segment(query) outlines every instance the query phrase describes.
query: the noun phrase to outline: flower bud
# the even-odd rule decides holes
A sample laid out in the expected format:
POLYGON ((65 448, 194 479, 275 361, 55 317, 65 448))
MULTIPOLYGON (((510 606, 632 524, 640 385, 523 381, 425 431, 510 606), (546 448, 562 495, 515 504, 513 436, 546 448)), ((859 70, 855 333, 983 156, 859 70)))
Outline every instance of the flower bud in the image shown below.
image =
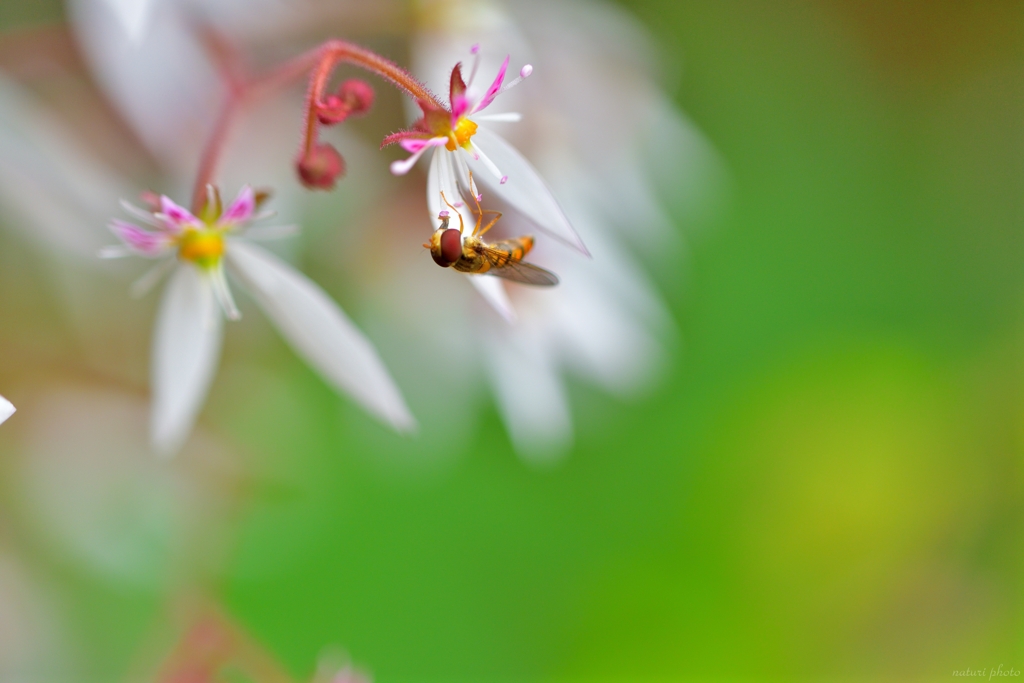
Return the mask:
POLYGON ((303 185, 310 189, 329 189, 333 188, 338 177, 342 176, 345 171, 345 163, 338 151, 328 143, 320 143, 297 160, 297 170, 303 185))
POLYGON ((328 95, 322 101, 317 104, 316 111, 319 122, 324 125, 333 125, 345 120, 348 116, 365 114, 372 106, 374 99, 374 91, 366 82, 356 79, 351 79, 344 82, 335 94, 328 95))
POLYGON ((344 121, 348 116, 350 112, 348 108, 338 95, 329 95, 317 105, 316 110, 317 118, 322 125, 330 126, 344 121))
POLYGON ((374 102, 375 94, 371 86, 362 80, 356 79, 351 79, 344 82, 339 89, 338 96, 346 105, 352 115, 362 115, 368 112, 374 102))

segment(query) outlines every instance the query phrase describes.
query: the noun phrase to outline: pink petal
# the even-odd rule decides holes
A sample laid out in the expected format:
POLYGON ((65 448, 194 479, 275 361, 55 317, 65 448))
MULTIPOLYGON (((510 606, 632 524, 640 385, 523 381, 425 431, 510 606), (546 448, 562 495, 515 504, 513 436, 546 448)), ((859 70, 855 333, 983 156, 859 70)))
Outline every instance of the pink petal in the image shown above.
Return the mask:
POLYGON ((176 232, 181 230, 186 226, 199 224, 200 222, 193 214, 186 209, 178 205, 166 196, 161 196, 161 214, 167 224, 168 228, 176 232))
POLYGON ((403 175, 409 172, 422 155, 428 148, 433 147, 440 146, 446 143, 447 139, 439 137, 421 141, 413 140, 403 141, 402 146, 412 152, 411 156, 404 160, 397 160, 391 163, 390 170, 393 175, 403 175), (416 149, 408 149, 408 147, 416 147, 416 149))
POLYGON ((114 219, 109 227, 130 249, 144 256, 153 257, 163 252, 170 243, 165 235, 145 230, 133 224, 114 219))
POLYGON ((495 80, 487 91, 485 95, 478 105, 474 109, 474 111, 480 111, 487 107, 495 98, 500 91, 510 59, 510 55, 507 55, 500 68, 495 80))
POLYGON ((431 139, 414 138, 402 140, 399 144, 402 148, 411 153, 415 153, 427 147, 446 145, 447 138, 441 137, 429 138, 431 139))
POLYGON ((409 139, 427 139, 430 134, 419 130, 403 130, 391 134, 384 138, 381 144, 381 149, 393 144, 409 139))
POLYGON ((254 191, 250 186, 246 185, 239 192, 239 194, 221 218, 221 222, 239 223, 243 223, 251 219, 255 211, 256 204, 254 191))
POLYGON ((461 63, 457 63, 451 74, 450 81, 450 92, 449 99, 450 103, 454 103, 455 99, 460 96, 463 96, 467 88, 466 84, 463 79, 461 71, 461 63))
POLYGON ((451 118, 453 128, 457 125, 458 119, 464 115, 470 108, 469 101, 464 95, 458 95, 452 98, 451 103, 452 107, 451 118))

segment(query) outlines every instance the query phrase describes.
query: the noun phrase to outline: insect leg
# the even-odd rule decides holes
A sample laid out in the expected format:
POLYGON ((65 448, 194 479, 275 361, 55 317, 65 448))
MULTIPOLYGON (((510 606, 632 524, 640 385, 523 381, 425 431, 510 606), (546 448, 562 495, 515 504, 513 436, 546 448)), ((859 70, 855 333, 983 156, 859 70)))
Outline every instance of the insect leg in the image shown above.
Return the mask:
POLYGON ((494 216, 484 227, 480 228, 478 223, 478 229, 475 233, 475 236, 480 237, 486 233, 489 229, 495 225, 498 220, 502 217, 502 213, 495 210, 482 210, 480 213, 480 220, 482 220, 483 214, 493 214, 494 216))
POLYGON ((444 195, 443 189, 441 192, 442 199, 447 206, 459 217, 460 226, 459 231, 461 235, 464 230, 464 225, 462 216, 460 212, 450 203, 448 201, 444 195))

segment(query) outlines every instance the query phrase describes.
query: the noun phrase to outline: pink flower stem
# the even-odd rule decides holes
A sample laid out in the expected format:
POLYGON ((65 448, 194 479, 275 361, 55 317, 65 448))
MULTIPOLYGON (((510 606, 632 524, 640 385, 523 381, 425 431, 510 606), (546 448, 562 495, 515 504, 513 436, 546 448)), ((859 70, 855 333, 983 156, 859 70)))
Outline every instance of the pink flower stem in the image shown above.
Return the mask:
POLYGON ((338 63, 350 63, 376 74, 418 101, 424 101, 439 109, 446 109, 445 104, 400 66, 371 51, 349 42, 337 39, 329 40, 317 47, 287 61, 259 77, 240 76, 241 66, 222 41, 212 35, 207 37, 214 58, 218 61, 229 91, 223 107, 204 148, 192 195, 192 211, 199 214, 206 199, 206 186, 211 180, 222 153, 230 125, 245 100, 280 88, 312 70, 306 97, 306 117, 301 146, 303 156, 310 153, 317 139, 318 121, 317 110, 334 69, 338 63))
POLYGON ((302 148, 304 153, 309 154, 315 144, 318 121, 316 107, 322 100, 323 94, 335 66, 340 62, 346 62, 363 68, 383 78, 416 100, 428 102, 438 109, 446 109, 445 105, 421 83, 396 64, 369 50, 348 42, 335 39, 326 42, 300 59, 308 59, 316 63, 311 77, 306 99, 306 122, 302 148))
POLYGON ((242 96, 233 90, 226 100, 217 119, 200 158, 200 164, 192 194, 191 210, 194 215, 199 215, 203 208, 207 198, 206 186, 211 180, 224 148, 228 130, 242 102, 242 96))

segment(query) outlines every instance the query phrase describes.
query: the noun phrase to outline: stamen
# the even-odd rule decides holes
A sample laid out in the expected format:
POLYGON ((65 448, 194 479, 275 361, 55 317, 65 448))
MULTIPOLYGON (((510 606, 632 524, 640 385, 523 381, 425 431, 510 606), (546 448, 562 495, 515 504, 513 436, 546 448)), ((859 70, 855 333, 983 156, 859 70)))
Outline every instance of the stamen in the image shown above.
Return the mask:
POLYGON ((209 270, 211 282, 215 296, 223 311, 226 317, 231 320, 236 320, 240 319, 241 315, 234 301, 226 280, 222 265, 218 263, 218 266, 209 270))
POLYGON ((476 194, 467 189, 466 179, 469 174, 469 170, 465 160, 462 155, 458 154, 450 155, 446 154, 441 157, 447 167, 446 174, 448 177, 447 185, 453 190, 456 200, 453 208, 461 208, 466 205, 460 200, 467 194, 476 194))
POLYGON ((129 291, 131 297, 137 299, 141 298, 150 292, 153 288, 177 262, 175 258, 167 258, 149 269, 130 286, 129 291))
POLYGON ((475 197, 477 201, 482 201, 482 194, 483 193, 479 192, 471 171, 466 168, 469 180, 469 190, 471 194, 475 197))
POLYGON ((495 122, 520 122, 522 119, 522 115, 517 112, 507 112, 509 113, 489 114, 478 115, 474 117, 476 121, 495 122))
POLYGON ((272 226, 261 226, 249 228, 242 234, 245 238, 260 241, 265 241, 281 239, 293 236, 300 232, 300 226, 293 224, 292 225, 272 226))
POLYGON ((275 210, 264 210, 253 215, 249 222, 254 222, 266 219, 272 217, 276 216, 278 212, 275 210))
POLYGON ((137 219, 151 227, 163 229, 165 227, 155 219, 153 213, 144 210, 137 207, 122 198, 119 203, 123 209, 137 219))
POLYGON ((498 168, 493 161, 489 159, 477 145, 473 143, 473 149, 478 157, 495 177, 499 180, 500 184, 507 182, 507 177, 498 168))
POLYGON ((480 47, 478 43, 470 47, 470 52, 473 56, 473 62, 469 77, 466 85, 468 90, 472 85, 480 63, 480 47))
POLYGON ((97 256, 102 259, 112 259, 123 258, 134 254, 133 252, 123 245, 112 245, 108 246, 104 246, 97 250, 97 256))
POLYGON ((478 193, 474 190, 475 184, 472 177, 472 173, 465 158, 461 155, 455 155, 451 158, 453 163, 452 172, 454 177, 453 179, 461 194, 467 194, 474 195, 478 193))
POLYGON ((502 86, 498 93, 499 94, 503 93, 513 88, 531 75, 533 71, 532 65, 528 64, 522 68, 518 77, 507 83, 502 86))

